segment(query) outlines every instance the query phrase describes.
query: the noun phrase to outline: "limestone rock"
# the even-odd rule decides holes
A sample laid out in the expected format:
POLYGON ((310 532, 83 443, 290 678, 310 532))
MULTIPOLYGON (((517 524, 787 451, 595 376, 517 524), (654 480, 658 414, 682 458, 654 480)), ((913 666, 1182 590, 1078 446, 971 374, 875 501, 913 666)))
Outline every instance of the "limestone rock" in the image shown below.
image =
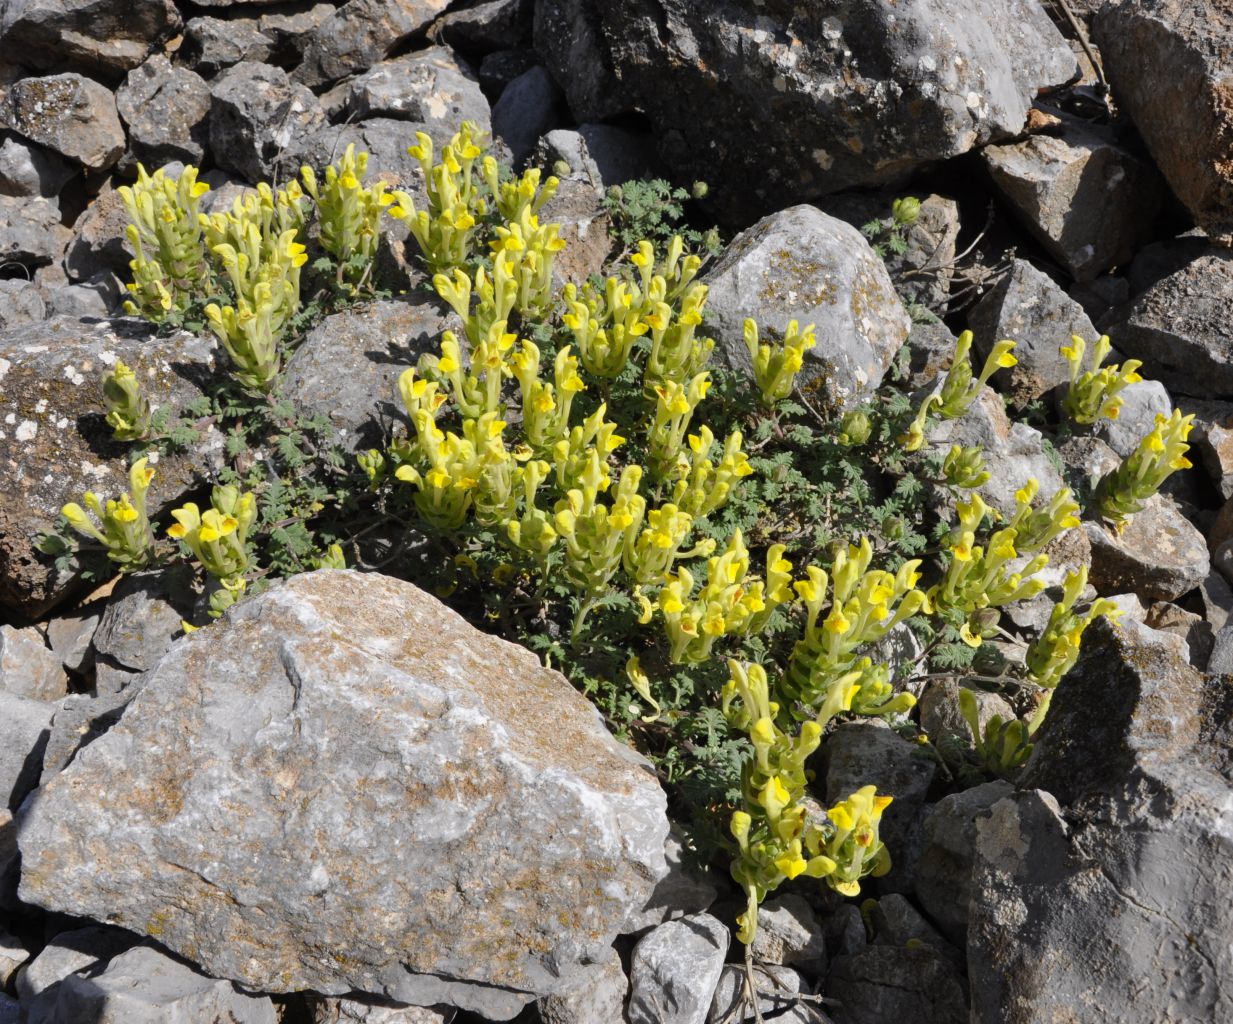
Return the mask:
POLYGON ((43 198, 17 197, 0 195, 0 262, 32 267, 53 262, 59 259, 72 234, 60 224, 60 210, 55 201, 43 198))
POLYGON ((428 25, 448 4, 447 0, 348 0, 306 38, 303 61, 295 71, 296 80, 312 87, 322 86, 351 74, 366 70, 387 56, 408 38, 428 25))
POLYGON ((571 168, 565 177, 587 182, 601 197, 609 188, 634 179, 653 176, 654 157, 649 136, 604 124, 583 124, 576 129, 554 129, 543 135, 537 144, 530 164, 540 167, 564 180, 563 176, 553 168, 562 161, 571 168))
POLYGON ((41 632, 33 627, 18 628, 3 623, 0 627, 0 689, 12 695, 40 701, 54 701, 66 695, 67 679, 59 658, 49 649, 41 632))
POLYGON ((563 105, 560 90, 547 70, 541 66, 534 66, 506 85, 492 110, 493 135, 508 148, 515 166, 520 166, 532 152, 539 138, 562 123, 563 105))
POLYGON ((118 189, 105 187, 82 212, 73 225, 73 237, 64 255, 64 268, 73 282, 86 281, 104 270, 120 276, 127 280, 132 280, 130 264, 134 254, 129 250, 125 232, 130 219, 118 189))
MULTIPOLYGON (((816 1008, 795 999, 799 994, 809 992, 808 986, 796 971, 783 966, 758 964, 755 970, 759 996, 758 1001, 763 1018, 781 1024, 823 1024, 824 1019, 816 1008)), ((747 1004, 743 1014, 738 1015, 737 1010, 744 997, 746 986, 746 973, 743 965, 726 964, 715 991, 706 1024, 731 1024, 738 1021, 746 1024, 755 1020, 755 1015, 747 1004)))
POLYGON ((377 64, 347 84, 345 111, 348 120, 362 121, 377 117, 384 117, 436 125, 441 131, 455 132, 463 121, 473 121, 481 131, 488 132, 492 126, 489 105, 473 73, 445 47, 434 47, 377 64))
MULTIPOLYGON (((0 491, 7 499, 0 507, 0 605, 28 616, 39 616, 67 595, 71 581, 35 550, 38 533, 55 525, 61 507, 89 490, 114 497, 127 487, 127 446, 114 441, 97 404, 98 379, 118 358, 135 370, 152 405, 179 407, 200 396, 200 383, 213 369, 214 342, 183 333, 157 338, 147 323, 122 319, 87 324, 65 316, 0 334, 0 491)), ((152 516, 201 480, 199 465, 218 436, 211 431, 194 453, 159 460, 148 501, 152 516)))
POLYGON ((313 1024, 449 1024, 455 1014, 454 1010, 447 1008, 443 1011, 428 1007, 407 1006, 401 1004, 391 1005, 371 1003, 353 999, 314 996, 309 998, 313 1024))
POLYGON ((1157 414, 1168 418, 1173 408, 1173 402, 1165 387, 1158 381, 1146 379, 1127 385, 1121 393, 1123 404, 1116 420, 1101 419, 1093 427, 1094 433, 1108 444, 1113 451, 1123 458, 1130 456, 1137 448, 1140 440, 1154 428, 1157 414))
POLYGON ((431 35, 467 52, 499 50, 526 39, 530 31, 533 0, 481 0, 464 8, 446 11, 433 25, 431 35))
POLYGON ((200 76, 212 77, 226 69, 242 62, 273 63, 270 59, 274 44, 271 38, 260 30, 260 22, 252 18, 222 19, 206 15, 193 18, 185 25, 185 42, 182 48, 182 57, 189 67, 200 76))
POLYGON ((601 959, 631 907, 642 904, 664 870, 665 797, 643 762, 609 736, 589 703, 530 653, 473 629, 414 586, 374 574, 325 570, 293 577, 232 608, 222 621, 173 645, 114 727, 81 751, 27 809, 21 833, 23 900, 107 919, 158 939, 211 973, 266 992, 368 993, 420 1005, 446 1003, 505 1020, 528 1001, 569 987, 584 964, 601 959))
POLYGON ((0 195, 55 197, 74 174, 74 168, 57 154, 24 138, 8 133, 0 133, 0 195))
POLYGON ((118 582, 102 614, 94 639, 95 653, 114 664, 135 672, 143 672, 154 667, 182 632, 181 624, 184 619, 191 618, 196 598, 194 591, 195 570, 190 566, 181 564, 124 575, 118 582))
POLYGON ((766 901, 759 909, 758 928, 753 945, 753 954, 758 963, 798 967, 815 976, 825 974, 826 954, 825 939, 822 928, 810 904, 801 895, 787 894, 766 901))
POLYGON ((0 985, 7 989, 11 980, 19 967, 26 963, 30 956, 29 952, 21 942, 12 935, 4 931, 0 931, 0 985))
POLYGON ((705 912, 717 899, 717 888, 701 871, 691 868, 686 862, 687 852, 680 832, 674 828, 670 832, 665 845, 665 855, 668 871, 657 883, 645 905, 629 915, 622 927, 622 934, 636 934, 675 918, 705 912))
POLYGON ((572 990, 545 997, 538 1001, 537 1008, 541 1024, 585 1024, 622 1021, 629 987, 620 956, 612 949, 604 960, 590 969, 575 985, 572 990))
POLYGON ((628 1024, 705 1024, 722 970, 730 938, 727 928, 710 914, 697 914, 667 922, 646 934, 634 948, 630 976, 631 992, 627 1013, 628 1024))
POLYGON ((888 183, 927 162, 945 159, 1020 132, 1033 99, 1042 87, 1063 84, 1076 73, 1075 57, 1035 0, 880 0, 855 6, 842 0, 818 0, 803 7, 736 0, 699 5, 688 0, 546 0, 535 7, 534 45, 563 88, 577 121, 598 120, 635 108, 648 117, 676 180, 707 179, 722 165, 725 185, 710 197, 724 220, 745 222, 775 209, 846 188, 888 183))
POLYGON ((964 966, 964 955, 948 942, 932 924, 923 917, 910 900, 901 894, 893 893, 882 897, 871 908, 870 917, 875 937, 874 944, 896 947, 924 946, 945 957, 961 970, 964 966))
POLYGON ((1084 527, 1092 548, 1091 582, 1101 594, 1132 590, 1147 599, 1172 601, 1190 592, 1206 579, 1212 566, 1204 536, 1186 518, 1172 499, 1157 493, 1143 503, 1143 509, 1129 518, 1119 533, 1097 522, 1085 522, 1084 527))
POLYGON ((28 793, 38 784, 44 751, 49 735, 50 724, 56 709, 54 704, 13 695, 0 690, 0 808, 16 809, 28 793))
POLYGON ((43 1021, 56 1004, 62 982, 77 973, 99 971, 115 956, 134 946, 137 941, 135 936, 116 928, 91 926, 58 933, 18 977, 16 990, 29 1021, 43 1021))
POLYGON ((800 383, 822 376, 827 399, 836 406, 850 404, 877 387, 907 337, 910 324, 884 266, 857 229, 810 206, 795 206, 765 218, 737 236, 705 277, 709 290, 706 312, 707 327, 716 340, 716 360, 752 374, 749 354, 743 339, 743 320, 754 317, 763 336, 784 332, 791 320, 816 326, 817 345, 806 353, 800 383))
POLYGON ((201 77, 187 68, 172 66, 166 57, 157 55, 129 73, 116 95, 117 111, 128 128, 129 146, 133 161, 142 163, 151 171, 173 161, 199 165, 203 157, 211 100, 209 87, 201 77))
POLYGON ((113 94, 97 82, 73 72, 43 77, 25 78, 9 86, 0 102, 0 124, 90 170, 105 170, 117 163, 125 148, 125 135, 117 113, 113 94))
POLYGON ((0 280, 0 331, 39 322, 45 318, 48 310, 37 286, 33 282, 18 278, 0 280))
POLYGON ((958 679, 936 679, 928 682, 919 701, 921 730, 936 743, 948 736, 958 737, 969 743, 973 741, 970 728, 960 712, 959 696, 962 689, 969 689, 975 697, 979 724, 983 730, 993 716, 1000 716, 1003 722, 1015 718, 1014 710, 1006 700, 997 694, 981 690, 975 687, 963 687, 958 679))
POLYGON ((563 282, 572 282, 579 285, 591 275, 600 273, 612 252, 611 220, 599 197, 589 183, 569 177, 560 181, 557 191, 541 209, 540 216, 541 223, 556 223, 560 225, 559 237, 565 242, 565 248, 557 254, 554 263, 554 277, 563 282))
POLYGON ((836 1024, 884 1024, 889 1021, 912 1021, 916 1024, 967 1024, 967 1010, 959 972, 946 958, 928 947, 902 948, 872 944, 858 952, 835 960, 827 977, 826 994, 840 1004, 836 1024))

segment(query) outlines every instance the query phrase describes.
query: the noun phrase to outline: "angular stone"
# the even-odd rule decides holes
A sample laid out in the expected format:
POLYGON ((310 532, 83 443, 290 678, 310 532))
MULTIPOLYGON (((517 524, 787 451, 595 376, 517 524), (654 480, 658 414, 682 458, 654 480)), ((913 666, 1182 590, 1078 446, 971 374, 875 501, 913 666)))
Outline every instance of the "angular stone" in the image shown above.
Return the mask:
POLYGON ((1113 451, 1123 458, 1130 456, 1137 448, 1140 440, 1154 428, 1157 415, 1169 416, 1173 408, 1173 401, 1162 383, 1155 380, 1144 380, 1127 385, 1120 395, 1124 402, 1115 420, 1101 419, 1094 426, 1094 433, 1108 444, 1113 451))
POLYGON ((329 997, 309 996, 311 1024, 449 1024, 456 1012, 451 1008, 440 1010, 428 1007, 377 1004, 351 999, 341 999, 329 997))
POLYGON ((66 316, 79 320, 92 319, 96 321, 115 315, 123 315, 121 295, 127 295, 116 275, 104 270, 79 283, 69 284, 55 290, 48 297, 48 316, 66 316))
POLYGON ((55 197, 75 173, 75 169, 57 154, 17 135, 0 132, 0 195, 55 197))
POLYGON ((306 40, 302 63, 295 70, 296 80, 312 87, 322 86, 351 74, 364 71, 385 58, 411 36, 428 25, 448 4, 448 0, 348 0, 330 17, 321 22, 306 40))
POLYGON ((187 68, 172 66, 165 56, 156 55, 129 73, 116 95, 117 112, 128 127, 130 152, 134 161, 142 163, 151 171, 175 160, 188 164, 200 164, 207 135, 207 119, 211 106, 210 88, 202 78, 187 68))
POLYGON ((20 941, 12 935, 4 931, 0 931, 0 986, 7 988, 18 968, 29 960, 30 953, 20 941))
POLYGON ((508 147, 514 166, 520 166, 532 152, 539 138, 562 123, 564 106, 561 91, 547 70, 541 66, 536 66, 521 74, 507 85, 492 108, 492 125, 494 136, 508 147))
POLYGON ((329 2, 316 2, 307 7, 290 9, 281 6, 272 10, 262 11, 258 20, 258 30, 271 42, 271 50, 266 61, 288 69, 299 63, 309 37, 323 22, 335 13, 336 5, 329 2))
POLYGON ((1016 259, 1009 273, 1000 278, 971 311, 968 324, 973 332, 974 363, 979 371, 978 359, 983 361, 997 342, 1003 339, 1015 340, 1017 365, 998 371, 994 379, 998 389, 1009 395, 1016 404, 1022 406, 1069 380, 1069 366, 1059 350, 1077 334, 1091 345, 1100 335, 1079 304, 1072 300, 1053 280, 1024 260, 1016 259))
POLYGON ((58 72, 68 67, 99 77, 115 79, 142 62, 154 47, 175 35, 182 21, 173 0, 16 0, 5 9, 0 25, 0 55, 16 64, 40 71, 58 72))
POLYGON ((1206 671, 1215 643, 1215 630, 1203 617, 1169 602, 1157 602, 1148 609, 1144 618, 1144 624, 1156 631, 1173 634, 1186 643, 1190 665, 1201 671, 1206 671))
POLYGON ((391 188, 399 188, 412 193, 419 209, 425 200, 422 171, 417 161, 407 153, 408 146, 414 142, 416 131, 423 131, 430 136, 438 149, 447 144, 458 126, 445 129, 439 124, 409 122, 388 118, 377 118, 363 122, 328 126, 293 141, 287 165, 296 167, 306 163, 319 170, 338 158, 350 143, 370 153, 369 174, 387 181, 391 188))
POLYGON ((283 378, 283 393, 305 413, 327 418, 338 432, 338 441, 352 452, 381 446, 393 423, 405 422, 406 413, 397 389, 398 378, 407 367, 414 366, 421 354, 438 352, 441 334, 448 324, 447 316, 436 303, 381 300, 329 316, 310 332, 288 362, 283 378), (339 373, 339 366, 347 366, 347 372, 339 373))
POLYGON ((870 915, 875 936, 874 944, 896 947, 924 946, 943 956, 962 970, 964 963, 964 955, 948 942, 932 924, 928 922, 905 896, 893 893, 880 898, 872 908, 870 915))
POLYGON ((19 197, 0 195, 0 262, 23 265, 29 267, 50 263, 59 259, 72 234, 61 225, 59 208, 55 201, 43 198, 19 197))
MULTIPOLYGON (((119 358, 135 370, 152 407, 182 407, 202 394, 198 388, 213 370, 214 342, 183 333, 157 338, 148 323, 121 319, 90 323, 59 317, 0 335, 0 453, 0 491, 7 499, 0 507, 0 605, 34 618, 68 595, 72 579, 60 573, 35 549, 40 532, 55 526, 61 506, 91 490, 114 498, 127 487, 127 445, 113 441, 98 404, 97 391, 99 376, 119 358)), ((219 436, 211 430, 195 453, 159 460, 148 500, 152 516, 201 481, 199 465, 219 436)))
POLYGON ((119 929, 93 926, 60 933, 53 938, 28 967, 18 977, 16 990, 30 1021, 44 1021, 58 999, 61 984, 75 973, 100 969, 114 957, 135 945, 136 937, 119 929))
POLYGON ((540 63, 534 51, 527 49, 502 49, 485 56, 480 63, 478 74, 480 83, 487 95, 498 96, 510 82, 526 71, 540 63))
POLYGON ((436 125, 441 131, 456 132, 463 121, 470 121, 486 133, 492 128, 489 105, 473 73, 445 47, 434 47, 378 64, 348 83, 345 111, 348 120, 362 121, 377 117, 385 117, 436 125))
POLYGON ((0 690, 0 808, 16 809, 28 793, 38 784, 45 747, 48 739, 51 720, 57 706, 53 704, 12 695, 0 690))
POLYGON ((984 148, 981 155, 994 183, 1033 236, 1078 281, 1088 282, 1112 267, 1125 264, 1151 233, 1163 194, 1162 183, 1154 168, 1117 145, 1113 133, 1067 117, 1055 134, 1035 134, 1020 142, 984 148))
POLYGON ((570 991, 544 997, 537 1002, 540 1024, 593 1024, 622 1021, 629 987, 629 982, 624 972, 620 956, 613 949, 602 962, 594 966, 570 991))
POLYGON ((1143 503, 1143 509, 1129 518, 1119 532, 1096 522, 1084 522, 1084 528, 1092 549, 1091 581, 1100 593, 1113 593, 1130 590, 1147 599, 1173 601, 1199 586, 1209 574, 1211 566, 1207 543, 1202 535, 1182 513, 1175 502, 1166 495, 1156 494, 1143 503))
POLYGON ((1224 158, 1233 129, 1228 69, 1233 58, 1233 12, 1223 0, 1124 0, 1104 5, 1094 22, 1093 32, 1118 103, 1133 122, 1172 189, 1206 231, 1214 237, 1233 234, 1233 174, 1224 158))
POLYGON ((41 321, 47 316, 47 308, 38 288, 34 283, 19 278, 0 280, 0 331, 23 326, 41 321))
POLYGON ((804 7, 732 0, 701 5, 683 0, 546 0, 535 7, 535 47, 565 91, 577 121, 601 120, 635 108, 649 118, 664 158, 678 180, 708 179, 721 164, 725 181, 708 199, 725 220, 737 222, 841 189, 898 181, 915 168, 1021 132, 1034 96, 1042 87, 1064 83, 1075 75, 1075 58, 1038 3, 1024 0, 969 0, 941 5, 931 0, 878 0, 856 6, 839 0, 819 0, 804 7), (750 141, 749 125, 758 125, 756 145, 750 141))
POLYGON ((622 934, 635 934, 675 918, 705 912, 715 901, 718 895, 717 888, 701 870, 691 868, 685 861, 687 855, 683 840, 678 830, 673 827, 665 844, 665 855, 668 872, 656 885, 645 906, 630 914, 622 926, 622 934))
POLYGON ((252 997, 236 990, 232 983, 207 977, 149 947, 140 945, 113 958, 102 972, 87 977, 75 972, 60 983, 56 1002, 45 1018, 47 1024, 76 1024, 88 1020, 95 1024, 197 1024, 208 1020, 240 1024, 276 1024, 275 1006, 268 997, 252 997))
POLYGON ((946 737, 958 738, 967 744, 973 742, 970 728, 960 711, 959 697, 962 690, 969 689, 975 699, 979 724, 983 730, 996 714, 1004 722, 1015 718, 1014 710, 1006 700, 999 695, 971 687, 963 687, 957 679, 934 679, 927 684, 919 701, 921 729, 935 745, 944 742, 946 737))
MULTIPOLYGON (((783 966, 758 964, 755 970, 759 1007, 764 1019, 781 1024, 807 1024, 811 1022, 822 1022, 823 1018, 805 1004, 798 1001, 797 996, 803 992, 808 993, 808 987, 796 971, 783 966)), ((726 964, 714 994, 706 1024, 731 1024, 738 1021, 746 1024, 757 1019, 747 1003, 741 1015, 737 1011, 745 996, 747 978, 744 965, 726 964)))
POLYGON ((841 1024, 885 1024, 889 1021, 911 1021, 915 1024, 967 1024, 967 1010, 960 973, 946 958, 928 947, 900 948, 871 944, 859 952, 835 959, 827 978, 826 994, 842 1006, 841 1024))
POLYGON ((130 671, 143 672, 154 667, 171 646, 174 639, 182 633, 181 621, 191 617, 196 600, 194 589, 195 571, 189 565, 172 565, 165 568, 127 574, 118 582, 102 614, 94 639, 95 653, 130 671))
POLYGON ((71 281, 85 281, 104 270, 131 281, 131 262, 133 255, 128 246, 126 235, 129 217, 121 196, 118 190, 108 187, 102 190, 80 215, 73 226, 73 238, 64 255, 64 267, 71 281))
POLYGON ((563 177, 554 167, 562 161, 570 167, 567 177, 586 182, 601 196, 609 188, 634 179, 652 176, 654 159, 651 138, 621 128, 599 124, 583 124, 576 129, 555 129, 544 134, 537 144, 530 163, 558 176, 563 177))
POLYGON ((612 251, 611 218, 604 209, 600 198, 590 184, 573 178, 561 179, 556 193, 541 209, 539 216, 542 223, 556 223, 560 225, 559 237, 565 242, 565 248, 557 254, 553 265, 554 277, 563 282, 583 283, 589 275, 600 273, 612 251))
POLYGON ((225 19, 208 16, 199 16, 188 21, 185 27, 185 41, 181 54, 182 58, 194 72, 212 78, 222 71, 242 62, 265 63, 270 58, 274 44, 270 37, 260 30, 258 22, 253 18, 225 19))
POLYGON ((766 900, 759 909, 757 931, 755 935, 752 951, 757 963, 800 967, 812 976, 820 976, 826 972, 826 949, 823 929, 808 901, 799 895, 789 894, 766 900))
POLYGON ((39 701, 55 701, 66 695, 67 689, 67 678, 59 658, 49 649, 41 632, 33 627, 17 628, 4 623, 0 628, 0 689, 11 695, 39 701))
POLYGON ((634 948, 630 975, 631 993, 626 1013, 629 1024, 705 1024, 722 970, 730 939, 728 929, 710 914, 697 914, 664 923, 645 935, 634 948))
POLYGON ((25 137, 91 170, 105 170, 117 163, 125 148, 125 134, 117 113, 113 94, 98 83, 75 73, 65 73, 46 77, 23 79, 9 86, 0 102, 0 123, 25 137))
POLYGON ((1233 587, 1217 572, 1211 572, 1199 588, 1206 619, 1212 626, 1218 634, 1233 617, 1233 587))
POLYGON ((642 761, 608 735, 590 704, 528 652, 478 631, 410 584, 373 574, 325 570, 293 577, 232 608, 224 620, 172 646, 116 725, 86 748, 30 804, 21 833, 23 900, 106 918, 152 936, 214 974, 266 991, 366 992, 416 1004, 447 1003, 505 1020, 528 1001, 569 987, 584 964, 602 958, 631 907, 642 904, 664 870, 665 797, 642 761), (155 845, 159 858, 138 855, 155 845), (319 771, 328 749, 331 769, 319 771))
POLYGON ((790 320, 815 325, 817 345, 806 353, 800 384, 821 376, 827 400, 838 407, 855 402, 878 386, 908 334, 910 323, 883 264, 856 229, 809 206, 796 206, 765 218, 736 237, 705 277, 709 290, 706 312, 707 329, 716 339, 716 359, 751 374, 751 360, 743 339, 744 318, 754 317, 764 337, 785 331, 790 320))
POLYGON ((449 10, 434 23, 430 35, 467 52, 499 50, 529 39, 533 0, 481 0, 463 9, 449 10))
POLYGON ((98 696, 71 695, 60 702, 51 723, 50 734, 42 755, 41 781, 46 782, 69 764, 78 751, 102 735, 120 719, 126 706, 138 689, 135 684, 118 693, 104 692, 100 686, 98 696))
POLYGON ((1221 399, 1233 394, 1233 288, 1233 257, 1221 249, 1200 256, 1155 283, 1118 314, 1108 332, 1121 352, 1145 362, 1144 375, 1159 379, 1172 393, 1221 399))
POLYGON ((291 81, 281 69, 252 62, 242 62, 221 73, 211 84, 212 104, 209 117, 209 140, 211 153, 219 166, 253 183, 268 180, 282 181, 298 172, 298 167, 286 159, 286 152, 297 138, 307 136, 325 126, 326 118, 318 100, 306 87, 291 81))

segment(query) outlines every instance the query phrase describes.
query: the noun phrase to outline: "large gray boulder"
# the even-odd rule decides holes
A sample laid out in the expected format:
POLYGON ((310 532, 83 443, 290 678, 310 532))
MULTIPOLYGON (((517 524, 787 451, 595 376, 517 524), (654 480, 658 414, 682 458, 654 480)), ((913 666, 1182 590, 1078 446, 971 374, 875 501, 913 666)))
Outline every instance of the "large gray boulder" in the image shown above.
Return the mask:
POLYGON ((665 798, 647 764, 609 735, 589 702, 529 652, 478 631, 411 584, 380 576, 327 570, 294 577, 233 608, 221 622, 176 644, 152 672, 115 727, 83 749, 28 807, 21 827, 22 899, 41 906, 111 921, 152 937, 214 974, 266 992, 368 993, 414 1004, 446 1003, 507 1020, 527 1002, 568 987, 587 964, 601 961, 630 909, 642 905, 664 871, 665 798))
POLYGON ((1233 996, 1226 983, 1233 969, 1233 915, 1227 895, 1233 885, 1233 767, 1227 679, 1205 678, 1185 663, 1167 637, 1129 621, 1116 628, 1101 620, 1088 629, 1079 664, 1059 685, 1021 784, 1032 790, 994 805, 989 819, 977 823, 976 862, 967 947, 975 1023, 1017 1024, 1066 1018, 1099 1024, 1139 1022, 1158 1024, 1221 1020, 1233 1017, 1233 996))
POLYGON ((105 170, 117 163, 125 148, 125 134, 117 113, 114 95, 99 83, 74 72, 43 77, 26 78, 9 85, 0 101, 0 124, 90 170, 105 170))
MULTIPOLYGON (((170 406, 173 412, 199 397, 203 383, 213 371, 214 341, 182 332, 159 338, 147 323, 125 318, 87 323, 68 317, 57 317, 0 334, 0 442, 6 456, 0 460, 0 492, 7 497, 0 505, 0 607, 31 617, 40 615, 68 595, 72 580, 36 551, 39 534, 55 527, 63 504, 80 500, 87 489, 112 499, 128 488, 128 445, 114 441, 104 419, 98 388, 102 373, 119 359, 135 370, 152 407, 170 406)), ((212 430, 195 452, 159 460, 147 502, 152 516, 202 481, 200 464, 219 435, 212 430)))
POLYGON ((37 71, 57 72, 69 67, 97 77, 114 79, 141 63, 154 47, 175 35, 182 22, 173 0, 11 0, 0 12, 0 58, 37 71))
POLYGON ((747 220, 784 205, 850 187, 887 183, 928 162, 945 159, 1020 132, 1037 91, 1070 80, 1077 70, 1073 55, 1037 0, 875 0, 857 5, 843 0, 817 0, 808 4, 731 0, 702 4, 687 0, 548 0, 535 6, 534 45, 564 89, 577 120, 600 120, 633 108, 650 117, 662 155, 680 180, 709 179, 723 166, 723 185, 710 197, 725 220, 747 220))
POLYGON ((1175 194, 1211 236, 1233 235, 1233 173, 1226 156, 1233 127, 1233 116, 1228 97, 1228 75, 1233 56, 1233 9, 1223 0, 1123 0, 1106 4, 1094 22, 1094 34, 1118 104, 1130 116, 1175 194))
POLYGON ((472 121, 483 131, 490 131, 491 117, 489 105, 473 73, 445 47, 435 47, 379 63, 347 84, 345 110, 346 120, 362 121, 377 117, 385 117, 438 125, 451 133, 456 132, 463 121, 472 121))
POLYGON ((133 161, 143 163, 150 171, 174 161, 198 165, 203 157, 211 99, 209 87, 201 77, 187 68, 173 66, 165 56, 156 55, 129 73, 116 95, 118 113, 128 127, 130 152, 133 161))
POLYGON ((180 54, 181 59, 197 74, 212 77, 221 71, 242 62, 273 63, 270 59, 274 43, 259 27, 259 20, 252 18, 225 19, 208 16, 199 16, 187 21, 185 28, 185 41, 180 54))
POLYGON ((348 0, 329 17, 320 22, 305 39, 303 59, 295 71, 296 80, 311 87, 318 87, 355 73, 365 71, 397 49, 410 36, 424 28, 448 6, 448 0, 348 0))
POLYGON ((717 360, 752 374, 750 355, 743 339, 744 318, 755 318, 764 338, 783 333, 791 320, 815 325, 817 345, 806 353, 800 384, 821 376, 826 400, 837 408, 855 402, 878 386, 909 333, 910 323, 884 265, 856 228, 809 205, 792 207, 762 219, 735 238, 704 278, 709 288, 706 310, 707 329, 715 338, 717 360))

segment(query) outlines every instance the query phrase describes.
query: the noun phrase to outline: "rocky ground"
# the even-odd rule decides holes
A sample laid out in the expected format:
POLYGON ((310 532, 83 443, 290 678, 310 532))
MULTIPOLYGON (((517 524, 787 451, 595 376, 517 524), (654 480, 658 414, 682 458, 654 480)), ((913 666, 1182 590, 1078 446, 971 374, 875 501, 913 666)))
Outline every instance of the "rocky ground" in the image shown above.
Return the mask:
MULTIPOLYGON (((694 215, 732 240, 707 267, 709 329, 728 363, 742 365, 741 320, 815 322, 830 400, 841 407, 876 386, 905 342, 922 381, 952 352, 954 332, 971 327, 981 356, 998 338, 1016 339, 1019 364, 930 442, 984 445, 991 475, 985 500, 1005 509, 1028 474, 1048 493, 1112 467, 1174 405, 1195 416, 1193 462, 1118 533, 1087 521, 1070 555, 1126 611, 1118 628, 1096 623, 1022 774, 957 790, 928 755, 881 723, 843 722, 829 742, 817 789, 831 800, 869 782, 896 797, 883 829, 896 866, 856 903, 800 886, 767 901, 756 946, 764 1020, 845 1024, 1233 1021, 1233 258, 1232 8, 1227 0, 886 0, 796 3, 773 0, 0 0, 0 793, 0 1024, 538 1021, 556 1024, 727 1024, 744 978, 730 927, 740 899, 720 866, 698 867, 669 823, 663 789, 563 677, 520 648, 479 632, 431 596, 389 576, 324 570, 276 584, 194 638, 173 640, 193 610, 191 584, 170 569, 87 588, 36 550, 68 497, 122 489, 127 463, 96 410, 97 373, 119 359, 137 368, 154 405, 183 406, 199 395, 216 353, 204 334, 161 332, 118 313, 130 262, 120 187, 143 165, 196 164, 221 205, 258 180, 282 180, 357 143, 393 185, 422 191, 419 167, 405 151, 418 129, 442 146, 466 119, 491 132, 503 159, 561 168, 562 275, 581 279, 613 254, 605 190, 650 175, 710 184, 694 215), (1011 411, 1049 417, 1068 372, 1058 344, 1103 333, 1144 367, 1117 420, 1056 447, 1011 411), (906 194, 922 201, 902 252, 876 252, 858 230, 906 194)), ((400 297, 422 279, 405 232, 391 231, 380 253, 394 296, 331 316, 311 331, 286 368, 286 394, 302 409, 327 416, 354 452, 393 414, 393 380, 446 326, 440 304, 400 297)), ((224 458, 222 439, 206 430, 196 448, 161 464, 150 510, 169 510, 224 458)), ((957 683, 937 680, 920 694, 919 723, 930 736, 960 730, 957 683)), ((996 694, 981 693, 982 716, 1013 713, 996 694)))

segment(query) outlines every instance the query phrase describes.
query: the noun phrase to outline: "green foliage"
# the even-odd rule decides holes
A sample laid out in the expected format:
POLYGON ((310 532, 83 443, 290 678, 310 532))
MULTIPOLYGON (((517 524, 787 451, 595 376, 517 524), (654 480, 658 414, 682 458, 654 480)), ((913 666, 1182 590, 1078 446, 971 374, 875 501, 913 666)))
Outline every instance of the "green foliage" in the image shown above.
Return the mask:
POLYGON ((719 251, 721 242, 716 228, 704 232, 685 225, 686 203, 692 199, 704 198, 708 190, 704 182, 695 182, 690 190, 672 184, 663 179, 657 179, 634 180, 609 188, 604 200, 604 208, 612 220, 612 235, 621 246, 629 250, 644 240, 660 248, 679 235, 691 251, 711 254, 719 251))
POLYGON ((113 429, 113 438, 118 441, 141 441, 149 434, 151 427, 151 412, 149 402, 141 392, 140 385, 133 371, 121 361, 117 360, 114 367, 102 376, 101 389, 106 421, 113 429))

